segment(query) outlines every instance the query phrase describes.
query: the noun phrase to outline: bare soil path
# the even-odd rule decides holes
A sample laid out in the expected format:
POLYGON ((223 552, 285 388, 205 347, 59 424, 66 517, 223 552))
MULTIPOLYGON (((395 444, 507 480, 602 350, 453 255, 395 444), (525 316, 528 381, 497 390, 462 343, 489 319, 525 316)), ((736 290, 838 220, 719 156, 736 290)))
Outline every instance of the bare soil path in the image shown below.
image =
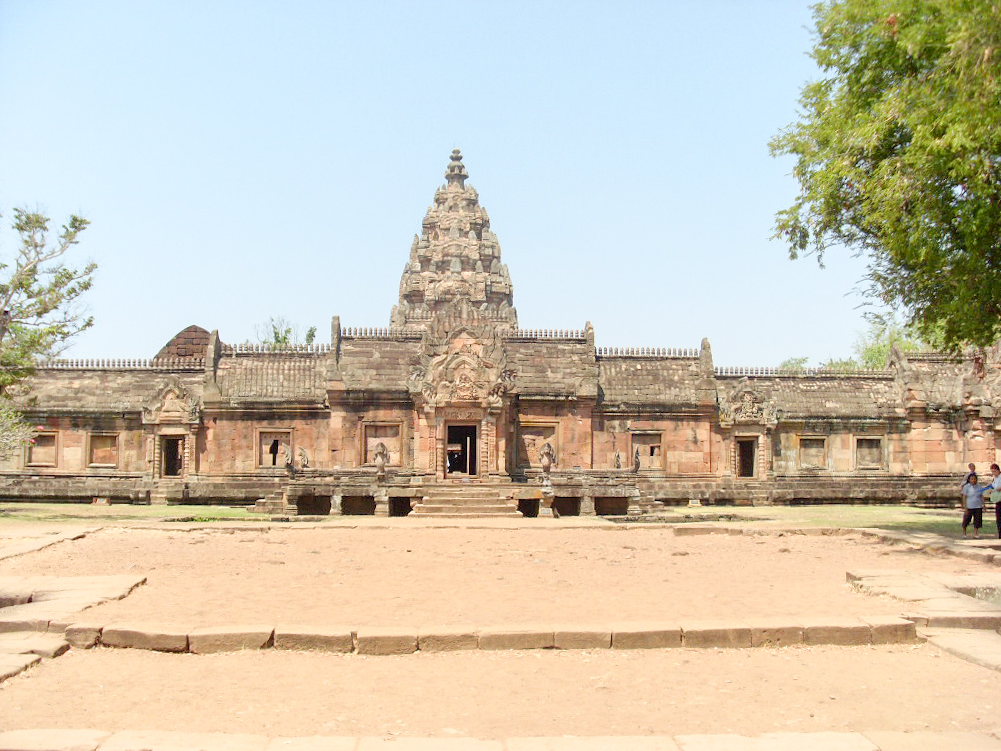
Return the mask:
POLYGON ((848 568, 884 568, 968 572, 978 564, 951 558, 932 558, 856 537, 711 535, 675 537, 670 529, 370 529, 282 529, 173 531, 110 528, 24 556, 0 562, 0 574, 77 575, 144 573, 149 582, 127 598, 86 612, 100 622, 136 620, 207 626, 246 622, 355 625, 582 623, 691 619, 731 619, 798 614, 813 616, 898 614, 905 609, 899 601, 860 595, 844 583, 848 568))
MULTIPOLYGON (((43 727, 244 732, 272 735, 383 735, 496 738, 518 736, 803 732, 883 729, 992 732, 1001 726, 1001 674, 960 660, 925 644, 858 647, 789 647, 784 649, 476 652, 377 657, 268 650, 214 655, 167 654, 119 649, 73 650, 0 684, 0 729, 43 727)), ((79 575, 144 573, 150 582, 125 599, 84 612, 102 623, 125 619, 204 625, 245 622, 367 625, 574 623, 691 619, 739 620, 750 617, 899 614, 907 604, 857 593, 844 583, 847 569, 895 569, 923 572, 966 573, 997 568, 965 560, 916 553, 853 536, 674 536, 670 529, 277 528, 251 530, 109 528, 0 562, 0 575, 79 575)))
POLYGON ((264 651, 200 656, 108 649, 72 651, 10 680, 0 686, 0 728, 13 729, 44 727, 242 732, 270 735, 401 735, 477 737, 718 733, 803 732, 885 729, 988 732, 998 727, 1001 675, 944 654, 929 645, 881 647, 807 647, 743 650, 687 650, 483 652, 420 654, 391 657, 264 651))

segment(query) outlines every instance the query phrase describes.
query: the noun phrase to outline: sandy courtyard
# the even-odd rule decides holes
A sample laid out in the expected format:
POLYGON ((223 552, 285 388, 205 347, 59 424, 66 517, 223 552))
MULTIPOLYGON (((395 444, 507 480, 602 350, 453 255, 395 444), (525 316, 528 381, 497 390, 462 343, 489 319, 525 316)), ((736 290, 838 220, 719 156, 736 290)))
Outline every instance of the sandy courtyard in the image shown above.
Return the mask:
POLYGON ((670 529, 360 529, 283 527, 269 530, 212 530, 176 531, 113 528, 0 563, 0 575, 146 574, 149 582, 125 599, 88 610, 87 617, 105 623, 122 620, 159 621, 194 627, 239 623, 370 625, 507 625, 543 622, 599 625, 612 622, 717 619, 793 615, 897 615, 905 608, 897 601, 858 594, 845 583, 845 570, 881 568, 969 572, 975 564, 950 558, 933 558, 855 537, 701 535, 676 537, 670 529))
MULTIPOLYGON (((783 649, 469 652, 377 657, 268 650, 214 655, 167 654, 119 649, 71 650, 0 685, 0 728, 77 727, 242 732, 272 735, 344 735, 473 737, 842 731, 879 729, 989 732, 998 728, 1001 675, 922 644, 856 647, 788 647, 783 649)), ((577 623, 691 619, 737 620, 757 616, 897 614, 907 609, 902 602, 858 594, 844 583, 848 568, 973 573, 983 564, 910 552, 853 536, 676 536, 668 529, 521 529, 403 528, 372 529, 283 527, 266 530, 107 529, 0 563, 0 575, 44 575, 146 573, 149 582, 125 599, 87 611, 87 618, 107 623, 124 619, 203 625, 245 622, 366 625, 577 623)))

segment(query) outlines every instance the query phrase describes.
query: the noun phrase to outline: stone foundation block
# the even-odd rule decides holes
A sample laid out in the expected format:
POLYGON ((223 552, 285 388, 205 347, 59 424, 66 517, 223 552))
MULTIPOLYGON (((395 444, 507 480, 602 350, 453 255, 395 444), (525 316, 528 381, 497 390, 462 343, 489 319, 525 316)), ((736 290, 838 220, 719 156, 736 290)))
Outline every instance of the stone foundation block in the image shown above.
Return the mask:
POLYGON ((418 647, 420 651, 432 652, 466 650, 478 649, 479 641, 476 628, 472 626, 463 626, 453 627, 443 626, 439 627, 427 626, 419 628, 418 639, 418 647))
POLYGON ((357 739, 352 737, 312 736, 310 737, 277 737, 271 739, 265 751, 356 751, 357 739))
POLYGON ((269 741, 266 736, 243 734, 157 731, 120 731, 114 733, 100 745, 101 751, 144 751, 152 749, 156 751, 265 751, 269 741))
POLYGON ((706 535, 717 533, 725 533, 726 529, 721 529, 705 526, 697 526, 685 524, 673 527, 675 536, 683 536, 706 535))
POLYGON ((418 635, 416 631, 404 628, 384 628, 371 627, 360 629, 356 632, 355 645, 359 654, 384 655, 408 654, 416 651, 418 644, 418 635))
POLYGON ((615 627, 613 628, 611 645, 613 649, 637 649, 682 647, 682 630, 680 625, 656 624, 646 625, 636 624, 615 627))
POLYGON ((12 633, 0 635, 0 653, 11 654, 33 654, 46 658, 53 658, 62 654, 69 648, 69 644, 62 636, 36 632, 27 632, 25 633, 12 633))
POLYGON ((864 735, 883 751, 952 751, 1001 751, 1001 741, 994 737, 979 733, 956 731, 865 731, 864 735))
POLYGON ((40 656, 33 654, 0 654, 0 681, 4 680, 18 674, 41 660, 40 656))
POLYGON ((870 627, 872 644, 883 644, 913 642, 917 641, 916 627, 914 622, 906 619, 890 616, 864 616, 861 620, 870 627))
POLYGON ((394 738, 390 745, 383 738, 375 737, 366 737, 359 739, 357 751, 385 751, 386 747, 391 745, 392 751, 503 751, 504 745, 501 741, 493 740, 483 740, 471 738, 427 738, 398 736, 394 738))
POLYGON ((680 751, 680 747, 670 737, 662 736, 594 736, 590 737, 544 737, 512 738, 507 740, 507 751, 618 751, 623 748, 632 751, 680 751))
POLYGON ((188 635, 189 649, 192 653, 203 654, 245 650, 249 649, 253 650, 271 647, 273 643, 274 630, 271 626, 249 625, 247 626, 215 627, 200 628, 192 630, 188 635))
POLYGON ((50 730, 23 730, 0 732, 0 747, 6 751, 96 751, 103 740, 109 737, 110 733, 93 730, 50 730))
POLYGON ((554 646, 558 649, 607 649, 611 648, 612 632, 611 628, 598 629, 580 628, 561 628, 554 631, 554 646))
POLYGON ((780 647, 804 643, 804 628, 797 624, 790 624, 788 620, 777 620, 764 619, 752 621, 749 625, 751 630, 751 647, 780 647))
POLYGON ((352 652, 354 648, 354 633, 352 629, 345 627, 285 626, 278 626, 274 632, 274 648, 279 649, 327 651, 332 652, 352 652))
POLYGON ((682 645, 689 648, 746 648, 751 646, 752 642, 750 627, 743 625, 735 625, 712 621, 695 621, 682 625, 682 645))
POLYGON ((1001 615, 982 612, 942 612, 924 611, 925 620, 924 624, 931 628, 953 628, 986 629, 996 630, 1001 629, 1001 615))
POLYGON ((550 630, 528 627, 492 627, 479 630, 479 649, 484 650, 513 650, 554 648, 554 631, 550 630))
POLYGON ((157 624, 123 623, 106 626, 101 632, 101 643, 108 647, 131 648, 170 652, 184 652, 188 650, 188 638, 187 629, 180 627, 165 626, 157 624))
POLYGON ((871 633, 868 625, 856 619, 844 618, 831 618, 820 621, 816 620, 808 620, 803 622, 804 630, 804 643, 808 645, 835 645, 850 646, 867 644, 871 643, 871 633))
POLYGON ((803 751, 807 748, 811 751, 881 751, 860 733, 845 732, 785 733, 777 732, 753 736, 743 736, 732 734, 708 735, 676 735, 675 740, 683 751, 803 751))
POLYGON ((71 646, 75 648, 89 649, 95 646, 101 638, 103 625, 82 623, 75 623, 66 627, 65 632, 65 637, 71 646))

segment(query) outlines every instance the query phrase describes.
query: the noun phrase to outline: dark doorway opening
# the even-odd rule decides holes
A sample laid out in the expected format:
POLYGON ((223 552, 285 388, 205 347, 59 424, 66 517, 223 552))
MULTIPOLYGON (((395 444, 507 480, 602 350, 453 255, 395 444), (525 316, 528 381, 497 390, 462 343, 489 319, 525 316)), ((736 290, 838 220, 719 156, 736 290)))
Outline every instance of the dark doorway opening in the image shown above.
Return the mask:
POLYGON ((370 496, 343 496, 341 503, 341 513, 344 515, 374 515, 376 508, 376 502, 374 497, 370 496))
POLYGON ((296 502, 297 510, 298 515, 307 516, 314 516, 318 515, 323 516, 329 515, 332 507, 331 496, 327 495, 303 495, 298 498, 296 502))
POLYGON ((467 475, 475 475, 477 471, 477 427, 473 425, 448 425, 447 429, 446 446, 446 475, 458 474, 467 475))
POLYGON ((183 461, 182 460, 183 437, 165 437, 161 439, 162 441, 162 475, 168 477, 176 477, 181 475, 183 461))
POLYGON ((389 515, 392 517, 404 517, 409 515, 412 510, 412 499, 408 497, 389 497, 389 515))
POLYGON ((738 439, 737 445, 738 473, 738 477, 755 477, 755 463, 756 445, 757 441, 754 437, 747 439, 738 439))

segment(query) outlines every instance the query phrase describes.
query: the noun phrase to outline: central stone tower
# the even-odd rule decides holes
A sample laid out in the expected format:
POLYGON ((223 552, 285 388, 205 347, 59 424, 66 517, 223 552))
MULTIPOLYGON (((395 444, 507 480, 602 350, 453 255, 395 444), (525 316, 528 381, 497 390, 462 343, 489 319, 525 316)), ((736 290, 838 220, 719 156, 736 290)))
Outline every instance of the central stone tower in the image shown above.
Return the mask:
POLYGON ((513 291, 508 269, 500 260, 500 245, 490 226, 486 210, 480 206, 476 189, 465 184, 468 177, 460 151, 455 149, 445 174, 446 183, 436 191, 433 204, 423 218, 421 234, 414 237, 408 262, 401 279, 399 303, 392 310, 390 326, 428 328, 432 319, 454 308, 459 301, 472 307, 481 319, 487 320, 502 328, 517 329, 517 314, 513 304, 513 291))

